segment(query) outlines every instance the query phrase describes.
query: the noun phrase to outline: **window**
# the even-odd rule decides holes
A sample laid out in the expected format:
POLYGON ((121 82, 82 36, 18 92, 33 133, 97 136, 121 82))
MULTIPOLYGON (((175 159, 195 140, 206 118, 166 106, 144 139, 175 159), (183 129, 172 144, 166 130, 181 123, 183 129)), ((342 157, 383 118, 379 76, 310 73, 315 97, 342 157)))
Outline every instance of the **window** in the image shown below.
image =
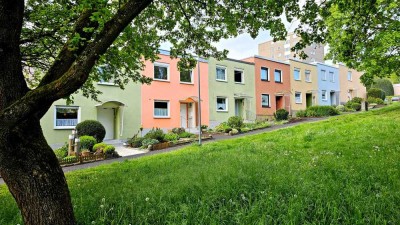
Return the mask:
POLYGON ((154 117, 163 118, 165 118, 169 117, 169 101, 161 101, 155 100, 154 103, 154 117))
POLYGON ((184 71, 180 71, 180 82, 183 83, 193 83, 193 75, 192 71, 186 70, 184 71))
POLYGON ((307 82, 311 82, 311 72, 309 70, 305 70, 305 81, 307 82))
POLYGON ((261 97, 261 103, 262 107, 270 107, 270 101, 269 94, 262 94, 261 97))
POLYGON ((335 82, 334 72, 329 72, 330 81, 333 82, 335 82))
POLYGON ((56 106, 55 109, 55 115, 54 128, 59 129, 72 129, 76 126, 80 119, 79 107, 75 106, 56 106))
POLYGON ((326 75, 327 77, 326 72, 325 70, 321 70, 322 78, 322 80, 327 80, 327 79, 326 75))
POLYGON ((99 84, 106 85, 115 85, 114 79, 109 75, 113 73, 112 72, 110 66, 106 65, 102 65, 97 68, 98 73, 100 77, 100 79, 99 84))
POLYGON ((161 63, 154 63, 154 80, 158 80, 167 81, 169 80, 169 64, 161 63))
POLYGON ((347 77, 348 81, 352 81, 352 72, 350 71, 348 71, 347 77))
POLYGON ((280 70, 275 69, 274 76, 275 82, 278 83, 282 83, 282 71, 280 70))
POLYGON ((322 100, 326 100, 325 101, 327 100, 326 90, 322 90, 322 100))
POLYGON ((226 68, 224 67, 218 67, 217 65, 216 70, 216 80, 224 81, 228 80, 226 78, 226 68))
POLYGON ((295 92, 295 103, 297 103, 301 104, 302 102, 302 96, 301 92, 295 92))
POLYGON ((269 69, 265 67, 261 67, 261 71, 260 76, 261 74, 261 80, 264 81, 268 81, 270 80, 269 75, 269 69))
POLYGON ((228 107, 227 108, 228 103, 227 102, 227 98, 225 97, 217 97, 217 111, 228 111, 227 109, 228 107))
POLYGON ((234 79, 235 83, 244 83, 243 72, 242 70, 234 70, 234 79))
POLYGON ((300 69, 296 68, 294 70, 294 80, 301 80, 300 77, 300 69))

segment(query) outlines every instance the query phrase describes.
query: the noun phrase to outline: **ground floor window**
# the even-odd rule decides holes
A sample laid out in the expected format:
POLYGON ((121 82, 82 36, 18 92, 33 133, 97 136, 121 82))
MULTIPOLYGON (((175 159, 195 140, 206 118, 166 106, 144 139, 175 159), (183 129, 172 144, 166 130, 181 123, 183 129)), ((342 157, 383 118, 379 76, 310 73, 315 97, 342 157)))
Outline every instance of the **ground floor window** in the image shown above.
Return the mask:
POLYGON ((154 103, 154 117, 163 118, 169 117, 169 101, 165 101, 155 100, 154 103))
POLYGON ((301 92, 295 92, 295 101, 296 103, 300 103, 301 105, 302 101, 302 96, 301 92))
POLYGON ((79 107, 77 106, 56 106, 55 109, 55 116, 54 127, 57 129, 71 129, 75 128, 75 127, 79 121, 80 118, 79 113, 79 107))
POLYGON ((227 108, 228 110, 227 104, 228 106, 228 102, 226 97, 217 97, 217 111, 228 111, 227 108))
POLYGON ((326 90, 322 90, 322 100, 327 100, 326 90))
POLYGON ((262 99, 261 104, 262 102, 262 107, 270 107, 270 98, 269 94, 262 94, 261 97, 261 101, 262 99))

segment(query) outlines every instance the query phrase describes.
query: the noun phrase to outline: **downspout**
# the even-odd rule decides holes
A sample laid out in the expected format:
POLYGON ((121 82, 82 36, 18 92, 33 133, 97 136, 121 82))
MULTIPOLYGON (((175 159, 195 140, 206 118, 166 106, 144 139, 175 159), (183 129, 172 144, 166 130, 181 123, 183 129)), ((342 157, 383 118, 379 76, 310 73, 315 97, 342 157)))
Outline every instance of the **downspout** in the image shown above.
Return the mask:
POLYGON ((124 106, 121 107, 120 105, 120 109, 122 110, 121 117, 121 125, 120 132, 120 136, 121 138, 123 134, 124 124, 124 113, 125 109, 124 111, 124 106))

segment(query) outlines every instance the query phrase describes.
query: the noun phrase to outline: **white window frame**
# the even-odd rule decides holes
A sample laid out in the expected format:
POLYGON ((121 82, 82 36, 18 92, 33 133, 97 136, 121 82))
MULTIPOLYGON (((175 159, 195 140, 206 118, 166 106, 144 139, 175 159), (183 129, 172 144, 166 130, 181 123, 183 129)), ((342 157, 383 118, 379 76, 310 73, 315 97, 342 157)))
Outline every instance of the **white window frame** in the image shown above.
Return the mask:
POLYGON ((302 104, 302 93, 300 92, 295 92, 295 103, 298 104, 302 104), (299 102, 296 96, 298 94, 300 95, 299 102))
POLYGON ((170 80, 170 65, 167 63, 155 62, 153 66, 153 80, 167 82, 171 81, 170 80), (166 67, 167 69, 167 79, 163 79, 155 78, 155 68, 156 66, 161 67, 166 67))
MULTIPOLYGON (((114 81, 114 79, 110 78, 110 80, 104 81, 106 80, 100 79, 101 80, 97 83, 101 85, 112 86, 117 86, 114 81)), ((100 73, 104 73, 103 67, 105 67, 108 65, 103 65, 105 66, 101 66, 97 68, 98 72, 100 73)))
POLYGON ((170 118, 170 101, 168 100, 154 100, 153 103, 153 117, 156 118, 170 118), (167 109, 168 115, 166 116, 160 116, 155 114, 155 103, 158 102, 163 102, 165 103, 166 101, 167 105, 167 109))
POLYGON ((227 82, 227 68, 225 66, 221 66, 217 65, 216 68, 215 72, 216 70, 216 80, 219 81, 227 82), (225 73, 225 79, 218 79, 218 75, 217 70, 218 68, 223 69, 224 69, 225 73))
POLYGON ((236 84, 244 84, 244 70, 242 69, 236 69, 235 67, 234 72, 234 80, 236 84), (235 79, 235 73, 236 71, 241 72, 241 80, 243 81, 239 82, 236 82, 235 79))
POLYGON ((334 72, 330 71, 329 70, 329 75, 330 81, 334 83, 335 81, 335 76, 334 72))
POLYGON ((283 83, 283 71, 279 69, 274 69, 274 79, 275 83, 283 83), (276 71, 280 71, 280 82, 276 81, 276 77, 275 76, 276 74, 275 73, 276 71))
POLYGON ((321 98, 323 101, 327 101, 328 99, 327 95, 327 91, 326 90, 322 90, 321 97, 321 98), (325 99, 324 96, 324 92, 325 94, 325 99))
POLYGON ((299 68, 294 68, 293 73, 295 82, 296 81, 301 81, 301 69, 299 68), (298 75, 299 75, 298 79, 296 79, 295 72, 298 71, 298 75))
POLYGON ((78 109, 77 118, 77 124, 80 123, 81 119, 81 108, 78 106, 71 106, 58 105, 54 106, 54 119, 53 123, 54 125, 54 129, 73 129, 77 126, 57 126, 57 109, 60 108, 76 108, 78 109))
POLYGON ((312 82, 311 79, 312 81, 311 76, 311 70, 305 70, 305 81, 308 82, 312 82), (309 75, 309 79, 307 79, 307 71, 309 75))
POLYGON ((352 72, 350 71, 348 71, 347 75, 347 79, 348 81, 352 81, 352 72), (349 75, 350 75, 350 76, 349 77, 349 75))
POLYGON ((193 70, 188 71, 190 72, 190 74, 191 82, 181 81, 181 72, 183 71, 179 71, 179 73, 180 83, 185 84, 194 84, 193 70))
POLYGON ((321 70, 322 76, 322 80, 325 81, 327 80, 327 75, 325 74, 327 74, 326 71, 327 70, 321 70))
POLYGON ((260 67, 260 80, 263 81, 270 81, 270 69, 268 67, 260 67), (263 69, 263 68, 266 69, 267 69, 267 79, 262 79, 261 74, 263 73, 261 73, 263 69))
POLYGON ((271 97, 270 99, 270 94, 264 93, 261 94, 261 107, 264 108, 270 108, 271 106, 271 102, 270 101, 271 97), (263 101, 262 100, 263 100, 263 96, 267 96, 268 98, 268 105, 263 105, 263 101))
POLYGON ((221 96, 217 96, 216 99, 216 103, 215 101, 216 105, 216 111, 219 112, 228 112, 228 98, 226 97, 221 96), (225 110, 218 109, 218 99, 225 99, 225 110))

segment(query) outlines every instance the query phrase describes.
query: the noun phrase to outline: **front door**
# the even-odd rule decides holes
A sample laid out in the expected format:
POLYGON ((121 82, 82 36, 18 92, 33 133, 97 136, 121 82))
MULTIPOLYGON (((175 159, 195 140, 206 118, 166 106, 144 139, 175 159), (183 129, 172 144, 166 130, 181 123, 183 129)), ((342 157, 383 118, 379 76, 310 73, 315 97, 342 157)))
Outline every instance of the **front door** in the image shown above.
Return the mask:
POLYGON ((184 104, 180 104, 180 115, 181 127, 184 128, 188 128, 188 116, 187 105, 185 102, 184 104))
POLYGON ((283 96, 276 96, 276 110, 284 108, 283 100, 283 96))
POLYGON ((242 114, 243 108, 243 99, 235 99, 235 116, 237 116, 242 117, 243 113, 242 114))
POLYGON ((307 108, 311 106, 312 106, 312 94, 310 93, 306 93, 306 106, 307 108))
POLYGON ((330 98, 331 106, 336 105, 336 101, 335 92, 330 92, 330 98))
POLYGON ((107 140, 114 139, 114 131, 115 113, 115 109, 111 108, 98 108, 97 111, 97 119, 104 127, 106 131, 105 139, 107 140))

